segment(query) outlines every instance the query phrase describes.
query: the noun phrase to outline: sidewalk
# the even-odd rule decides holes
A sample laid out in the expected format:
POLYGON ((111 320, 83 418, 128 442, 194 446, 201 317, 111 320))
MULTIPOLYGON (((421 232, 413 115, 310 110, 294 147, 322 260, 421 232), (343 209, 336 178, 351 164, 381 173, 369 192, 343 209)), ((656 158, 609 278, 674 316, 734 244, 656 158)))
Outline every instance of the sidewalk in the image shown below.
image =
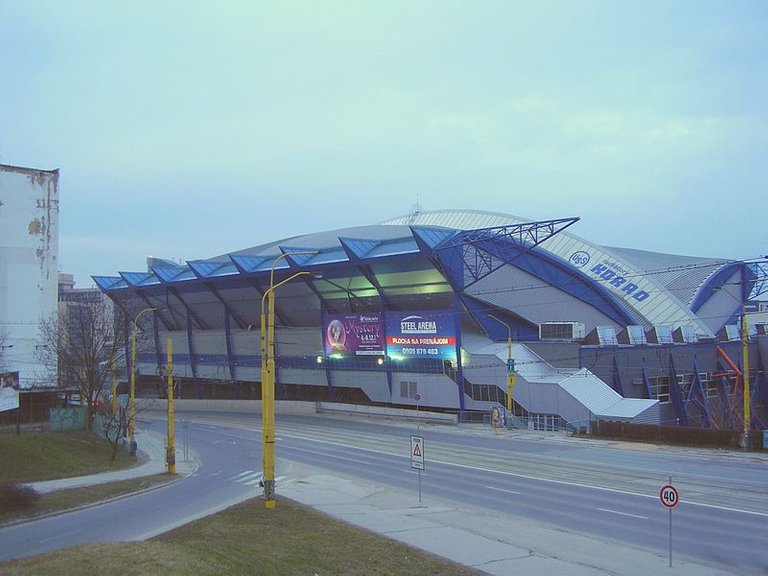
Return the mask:
MULTIPOLYGON (((57 490, 95 485, 164 473, 167 469, 165 458, 165 440, 161 437, 137 429, 135 436, 138 447, 138 465, 128 468, 98 474, 31 483, 32 487, 40 493, 52 492, 57 490)), ((181 476, 191 474, 197 468, 197 464, 194 460, 181 461, 178 447, 176 453, 176 473, 181 476)))

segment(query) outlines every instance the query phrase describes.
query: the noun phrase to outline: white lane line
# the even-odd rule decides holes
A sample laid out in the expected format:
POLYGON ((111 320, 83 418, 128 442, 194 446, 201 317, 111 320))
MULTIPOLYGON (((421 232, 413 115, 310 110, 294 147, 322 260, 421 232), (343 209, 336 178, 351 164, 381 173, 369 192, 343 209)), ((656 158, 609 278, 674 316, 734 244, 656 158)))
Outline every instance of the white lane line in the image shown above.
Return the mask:
POLYGON ((485 486, 485 488, 489 489, 506 493, 521 495, 521 492, 505 489, 499 488, 492 486, 485 486))
POLYGON ((625 516, 641 519, 648 520, 648 517, 639 515, 632 514, 613 510, 601 508, 598 508, 599 511, 625 516))

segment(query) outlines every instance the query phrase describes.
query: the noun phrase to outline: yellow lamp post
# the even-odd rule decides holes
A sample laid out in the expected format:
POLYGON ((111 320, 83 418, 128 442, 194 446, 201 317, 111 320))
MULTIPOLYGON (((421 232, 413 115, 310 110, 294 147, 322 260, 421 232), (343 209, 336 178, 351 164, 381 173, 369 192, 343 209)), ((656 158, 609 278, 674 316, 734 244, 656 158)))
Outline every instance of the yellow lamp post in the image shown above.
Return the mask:
POLYGON ((135 447, 135 385, 136 363, 136 344, 138 328, 138 323, 139 319, 144 313, 157 310, 154 306, 142 310, 136 315, 133 321, 131 345, 131 364, 130 385, 129 408, 129 414, 128 427, 130 448, 133 453, 135 447))
POLYGON ((741 339, 742 345, 743 365, 742 369, 743 389, 743 417, 744 421, 743 426, 743 446, 744 450, 750 450, 751 406, 749 374, 749 358, 748 354, 749 340, 747 317, 744 303, 742 303, 741 339))
POLYGON ((173 379, 173 362, 172 341, 169 336, 166 343, 167 359, 167 433, 166 456, 167 466, 169 474, 175 474, 176 470, 175 453, 175 425, 174 402, 173 379))
POLYGON ((507 374, 507 405, 506 407, 509 419, 511 418, 513 411, 513 394, 516 381, 516 373, 514 367, 514 362, 512 348, 512 333, 511 326, 507 323, 501 320, 494 315, 488 314, 489 317, 506 326, 508 333, 508 351, 507 374))
POLYGON ((275 509, 275 426, 274 422, 275 400, 275 381, 274 338, 275 290, 282 285, 300 276, 309 275, 311 272, 303 271, 297 272, 276 284, 274 282, 274 275, 275 267, 280 260, 289 256, 299 255, 316 254, 316 251, 306 251, 280 254, 272 263, 269 288, 263 294, 261 302, 260 329, 260 337, 262 364, 261 369, 262 395, 262 445, 263 467, 263 483, 266 509, 275 509), (267 305, 265 312, 265 301, 267 305))

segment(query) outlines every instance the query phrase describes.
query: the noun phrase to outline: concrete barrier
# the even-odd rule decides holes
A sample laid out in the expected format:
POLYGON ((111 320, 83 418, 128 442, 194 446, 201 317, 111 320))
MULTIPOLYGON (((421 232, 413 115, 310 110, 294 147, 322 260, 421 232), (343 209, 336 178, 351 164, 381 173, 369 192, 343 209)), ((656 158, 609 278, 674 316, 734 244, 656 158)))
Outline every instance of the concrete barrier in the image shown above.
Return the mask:
MULTIPOLYGON (((277 401, 275 403, 275 414, 304 414, 308 415, 320 413, 331 414, 344 414, 365 417, 420 421, 456 425, 458 421, 458 415, 418 410, 420 411, 383 407, 323 402, 277 401)), ((242 413, 261 413, 261 400, 212 400, 182 399, 174 401, 174 410, 178 412, 219 412, 242 413)), ((167 401, 163 399, 138 398, 137 403, 137 412, 146 411, 167 411, 167 401)))
MULTIPOLYGON (((181 412, 189 411, 200 412, 212 412, 261 413, 261 400, 215 400, 181 399, 174 401, 174 410, 181 412)), ((316 402, 285 401, 275 401, 275 414, 316 414, 316 402)), ((167 411, 167 399, 137 399, 137 410, 167 411)))
POLYGON ((403 420, 417 420, 423 422, 428 422, 457 425, 458 421, 458 416, 454 414, 439 413, 419 410, 420 411, 393 408, 324 402, 317 402, 317 413, 325 413, 346 414, 364 417, 381 418, 403 420))

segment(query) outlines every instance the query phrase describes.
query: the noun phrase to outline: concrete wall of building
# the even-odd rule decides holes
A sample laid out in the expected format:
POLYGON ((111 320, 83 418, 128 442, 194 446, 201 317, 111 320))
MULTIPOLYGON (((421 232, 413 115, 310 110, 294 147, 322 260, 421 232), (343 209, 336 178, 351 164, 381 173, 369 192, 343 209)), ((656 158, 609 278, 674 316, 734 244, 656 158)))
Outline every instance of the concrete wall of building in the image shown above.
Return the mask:
POLYGON ((47 171, 0 165, 0 269, 0 330, 6 334, 0 361, 6 371, 19 371, 21 388, 43 385, 55 385, 55 368, 42 365, 35 357, 41 319, 52 318, 57 309, 59 218, 59 174, 57 170, 47 171))

